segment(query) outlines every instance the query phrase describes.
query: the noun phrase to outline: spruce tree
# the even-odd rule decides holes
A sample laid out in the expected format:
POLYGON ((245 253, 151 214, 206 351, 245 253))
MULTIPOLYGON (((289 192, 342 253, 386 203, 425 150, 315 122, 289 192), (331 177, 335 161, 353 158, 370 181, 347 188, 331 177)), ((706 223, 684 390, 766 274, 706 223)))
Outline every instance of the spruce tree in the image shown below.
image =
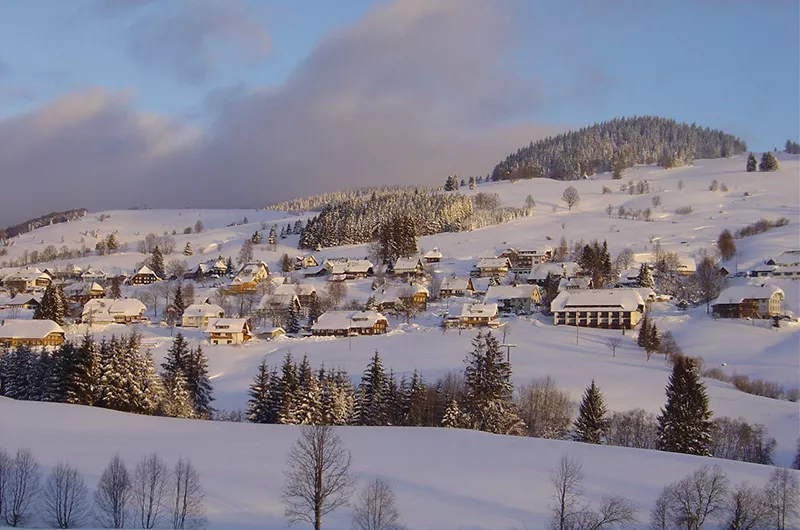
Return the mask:
POLYGON ((651 270, 648 265, 644 263, 640 265, 638 281, 638 286, 640 287, 654 289, 655 287, 655 283, 653 279, 651 270))
POLYGON ((575 439, 580 442, 598 444, 602 443, 606 435, 608 424, 608 420, 605 418, 607 411, 602 394, 593 379, 591 385, 586 389, 582 400, 579 407, 579 413, 578 417, 575 421, 575 439))
POLYGON ((260 232, 259 231, 255 231, 251 237, 251 242, 255 245, 261 244, 262 242, 262 236, 260 232))
POLYGON ((357 398, 355 414, 357 424, 367 426, 381 426, 387 424, 386 409, 386 403, 387 377, 378 351, 376 350, 363 374, 357 390, 357 398))
POLYGON ((647 348, 648 341, 650 338, 650 324, 648 316, 645 314, 640 323, 640 328, 639 333, 637 339, 637 345, 642 348, 647 348))
POLYGON ((163 256, 159 246, 156 246, 152 253, 151 264, 151 268, 154 273, 158 278, 163 279, 166 277, 165 272, 163 256))
POLYGON ((292 301, 289 305, 287 322, 287 326, 285 331, 290 334, 295 334, 299 333, 301 329, 300 322, 300 311, 295 301, 292 301))
POLYGON ((183 254, 186 256, 192 256, 194 252, 190 242, 187 242, 184 248, 183 254))
POLYGON ((208 364, 208 360, 203 351, 200 344, 196 348, 191 350, 187 358, 185 377, 186 375, 187 388, 194 411, 195 417, 206 419, 214 412, 210 402, 214 401, 213 392, 213 387, 209 375, 208 364))
POLYGON ((423 379, 416 370, 414 370, 411 381, 409 385, 406 400, 406 407, 407 412, 405 425, 412 426, 424 426, 426 422, 428 405, 427 400, 427 389, 423 379))
POLYGON ((649 327, 648 334, 647 343, 645 347, 647 352, 647 356, 648 360, 649 360, 652 353, 660 351, 661 347, 661 339, 660 334, 655 323, 654 323, 649 327))
POLYGON ((317 295, 312 296, 309 304, 308 321, 309 325, 313 325, 317 321, 319 317, 323 312, 320 299, 317 295))
POLYGON ((162 408, 164 415, 176 418, 193 418, 194 412, 190 396, 187 387, 187 382, 184 374, 182 370, 178 369, 175 373, 173 378, 167 385, 167 391, 162 408))
POLYGON ((173 296, 173 305, 176 310, 176 317, 180 320, 184 312, 187 305, 183 298, 183 291, 182 286, 179 282, 175 289, 175 292, 173 296))
POLYGON ((161 375, 168 387, 175 377, 177 372, 180 371, 186 376, 189 356, 190 355, 189 346, 182 333, 177 333, 161 365, 162 370, 161 375))
POLYGON ((747 172, 756 172, 757 170, 757 162, 756 158, 752 152, 751 152, 748 157, 746 167, 747 172))
POLYGON ((449 428, 464 428, 464 414, 461 410, 456 398, 452 398, 448 403, 443 416, 442 423, 442 427, 449 428))
POLYGON ((406 383, 402 382, 399 385, 391 368, 386 381, 386 388, 384 404, 384 414, 386 419, 387 425, 400 426, 404 424, 404 401, 401 388, 406 383))
POLYGON ((86 405, 92 406, 94 402, 95 387, 99 373, 99 355, 93 338, 87 332, 80 345, 76 350, 67 374, 66 389, 66 403, 86 405))
POLYGON ((57 284, 51 283, 46 289, 39 305, 34 312, 33 318, 39 320, 51 320, 59 325, 64 325, 64 319, 66 308, 64 300, 59 292, 57 284))
POLYGON ((277 236, 276 227, 277 226, 273 225, 270 230, 268 236, 268 245, 274 250, 277 244, 277 236))
POLYGON ((119 243, 114 232, 107 237, 106 243, 106 247, 109 252, 110 253, 114 252, 119 249, 119 243))
POLYGON ((762 156, 759 166, 759 171, 763 172, 778 171, 779 167, 778 161, 772 152, 766 151, 762 156))
POLYGON ((113 299, 119 299, 122 297, 121 290, 121 281, 120 277, 116 276, 111 280, 111 285, 109 291, 108 296, 113 299))
POLYGON ((275 423, 275 419, 273 413, 270 409, 270 392, 271 390, 270 371, 265 359, 259 365, 258 371, 251 384, 248 391, 249 398, 247 404, 247 418, 250 423, 275 423))
POLYGON ((280 408, 278 411, 278 419, 280 424, 297 424, 297 409, 296 396, 298 395, 299 383, 297 369, 290 352, 287 352, 282 366, 279 391, 280 395, 280 408))
POLYGON ((667 404, 658 417, 658 450, 710 457, 711 434, 713 425, 711 419, 713 413, 709 409, 709 400, 703 383, 693 360, 683 355, 676 359, 666 390, 667 404))

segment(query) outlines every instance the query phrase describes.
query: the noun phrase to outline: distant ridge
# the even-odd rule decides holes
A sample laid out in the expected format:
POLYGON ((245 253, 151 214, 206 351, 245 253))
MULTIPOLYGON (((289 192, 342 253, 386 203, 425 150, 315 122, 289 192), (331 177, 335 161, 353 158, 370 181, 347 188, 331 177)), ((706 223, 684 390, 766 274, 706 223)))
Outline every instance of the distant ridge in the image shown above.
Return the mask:
POLYGON ((638 116, 611 120, 535 142, 512 153, 496 166, 492 173, 492 180, 512 180, 528 178, 549 178, 561 180, 574 180, 601 172, 614 171, 618 174, 624 169, 637 164, 658 164, 668 168, 690 163, 697 158, 717 158, 728 157, 746 150, 747 146, 741 139, 722 131, 653 116, 638 116))
POLYGON ((55 224, 67 222, 84 217, 88 212, 85 208, 81 208, 60 212, 55 212, 35 218, 13 226, 11 226, 4 230, 0 229, 0 239, 11 238, 21 234, 26 233, 41 227, 55 224))

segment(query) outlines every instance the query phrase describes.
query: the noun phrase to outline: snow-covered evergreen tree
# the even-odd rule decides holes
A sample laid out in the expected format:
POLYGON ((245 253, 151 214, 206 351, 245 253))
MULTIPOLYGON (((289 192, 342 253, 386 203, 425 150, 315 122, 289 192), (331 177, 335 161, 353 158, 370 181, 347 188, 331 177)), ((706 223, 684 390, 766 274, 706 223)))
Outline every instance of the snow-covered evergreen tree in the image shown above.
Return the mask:
POLYGON ((182 286, 179 282, 175 289, 175 292, 173 296, 173 306, 175 307, 176 313, 177 318, 180 320, 184 312, 187 305, 184 300, 183 295, 183 290, 182 286))
POLYGON ((87 332, 72 359, 66 377, 66 402, 71 404, 94 405, 95 386, 99 375, 99 354, 94 340, 87 332))
POLYGON ((155 247, 152 253, 151 262, 151 269, 157 277, 162 279, 166 278, 163 255, 158 245, 155 247))
POLYGON ((270 229, 268 236, 268 241, 267 243, 269 247, 273 250, 276 248, 277 244, 277 238, 278 238, 275 225, 273 225, 270 229))
POLYGON ((585 390, 584 395, 579 407, 579 413, 578 417, 575 421, 575 440, 587 443, 599 444, 603 442, 607 433, 608 421, 606 417, 607 411, 602 394, 593 379, 591 385, 585 390))
POLYGON ((208 360, 203 351, 201 345, 198 344, 196 348, 191 349, 186 360, 186 375, 187 387, 193 407, 195 417, 206 419, 210 417, 213 411, 211 404, 214 400, 213 393, 213 387, 209 375, 208 364, 208 360))
POLYGON ((646 349, 650 335, 650 322, 646 313, 640 322, 640 326, 639 333, 637 339, 637 345, 642 348, 646 349))
POLYGON ((179 418, 190 418, 194 417, 194 412, 190 396, 187 387, 187 383, 183 371, 179 369, 174 375, 173 379, 167 384, 166 393, 162 410, 165 416, 179 418))
POLYGON ((772 152, 766 151, 768 152, 763 153, 759 166, 759 171, 764 172, 778 171, 779 165, 777 159, 772 152))
POLYGON ((251 384, 248 391, 249 398, 247 404, 247 418, 250 423, 276 423, 277 419, 270 407, 270 393, 272 388, 270 379, 271 371, 264 359, 259 365, 258 371, 251 384))
POLYGON ((188 371, 188 360, 190 355, 189 346, 182 333, 177 333, 161 365, 161 375, 166 385, 170 386, 177 372, 181 371, 185 378, 188 371))
POLYGON ((386 406, 387 377, 378 351, 376 350, 363 374, 357 390, 357 397, 355 411, 357 425, 374 426, 387 425, 386 406))
POLYGON ((461 428, 465 427, 466 418, 459 405, 456 399, 452 398, 447 404, 442 421, 442 426, 446 428, 461 428))
POLYGON ((644 263, 640 265, 638 281, 638 286, 640 287, 654 289, 655 287, 655 283, 653 278, 652 273, 648 265, 644 263))
POLYGON ((293 301, 289 304, 287 320, 286 332, 291 334, 295 334, 299 333, 301 329, 300 320, 300 310, 295 301, 293 301))
POLYGON ((318 296, 314 295, 309 303, 308 322, 309 326, 314 325, 323 312, 321 302, 318 296))
POLYGON ((291 353, 287 351, 282 367, 280 380, 280 408, 278 412, 278 416, 280 424, 297 424, 297 409, 296 396, 298 395, 299 383, 298 373, 296 365, 293 360, 291 353))
POLYGON ((34 312, 33 318, 39 320, 51 320, 55 322, 59 325, 64 325, 64 317, 67 309, 64 298, 59 292, 59 288, 55 283, 51 283, 46 289, 39 305, 34 312))
POLYGON ((659 450, 703 456, 710 456, 711 433, 713 425, 711 419, 713 413, 709 410, 709 402, 705 386, 692 359, 680 355, 676 360, 666 389, 667 403, 658 418, 658 446, 659 450))
POLYGON ((748 157, 746 167, 747 172, 756 172, 758 164, 755 155, 751 152, 748 157))
POLYGON ((421 375, 415 369, 407 389, 405 410, 407 410, 405 425, 412 426, 422 426, 426 425, 428 403, 427 396, 427 389, 424 381, 421 375))
POLYGON ((186 256, 192 256, 194 253, 191 243, 187 241, 187 242, 182 253, 186 256))

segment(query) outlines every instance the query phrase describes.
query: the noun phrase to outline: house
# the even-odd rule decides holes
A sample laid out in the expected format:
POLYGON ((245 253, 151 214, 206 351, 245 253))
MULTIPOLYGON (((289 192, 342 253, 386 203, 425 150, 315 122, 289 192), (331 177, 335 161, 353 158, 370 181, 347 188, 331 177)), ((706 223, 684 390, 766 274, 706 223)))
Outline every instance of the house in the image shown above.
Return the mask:
POLYGON ((424 253, 422 256, 426 264, 439 263, 443 257, 442 253, 435 246, 433 249, 424 253))
POLYGON ((206 328, 205 332, 208 336, 209 343, 217 345, 222 344, 241 344, 253 338, 246 319, 240 318, 217 318, 215 319, 210 319, 206 328))
POLYGON ((696 270, 696 264, 694 259, 686 257, 679 257, 680 261, 675 270, 683 276, 691 276, 695 274, 696 270))
POLYGON ((800 250, 790 250, 784 252, 775 258, 771 258, 765 261, 767 265, 790 266, 800 266, 800 250))
POLYGON ((329 279, 329 281, 340 281, 339 278, 343 276, 343 279, 350 280, 365 278, 373 275, 373 264, 368 260, 364 260, 344 258, 334 259, 326 260, 320 269, 311 269, 303 275, 307 277, 318 276, 336 276, 334 280, 329 279))
POLYGON ((295 256, 294 261, 294 265, 295 269, 306 269, 320 266, 317 260, 313 255, 309 254, 307 255, 301 255, 295 256))
POLYGON ((729 287, 721 292, 719 296, 712 304, 713 315, 723 318, 767 318, 782 314, 782 303, 785 298, 785 292, 777 286, 769 285, 746 285, 729 287))
POLYGON ((20 270, 5 277, 3 281, 4 287, 11 292, 33 292, 45 290, 52 282, 52 278, 47 274, 35 267, 27 267, 24 269, 20 270))
POLYGON ((573 278, 562 278, 559 280, 558 291, 567 290, 589 289, 593 289, 593 281, 591 277, 575 277, 573 278))
POLYGON ((486 277, 484 278, 471 278, 471 282, 473 286, 473 295, 479 297, 484 297, 488 289, 492 284, 492 278, 486 277))
POLYGON ((107 279, 107 274, 102 270, 93 268, 89 268, 80 275, 82 281, 89 283, 93 282, 97 282, 102 283, 107 279))
POLYGON ((451 278, 443 278, 440 288, 440 297, 442 298, 467 296, 472 295, 475 289, 473 285, 473 279, 468 277, 466 278, 460 278, 455 277, 451 278))
POLYGON ((408 278, 424 275, 424 266, 421 258, 417 257, 413 257, 411 258, 398 258, 392 268, 393 274, 395 277, 408 278))
POLYGON ((76 302, 84 305, 88 300, 102 298, 105 296, 105 290, 102 286, 95 282, 81 282, 69 286, 65 289, 65 293, 70 301, 76 302))
POLYGON ((284 283, 276 287, 274 293, 276 295, 296 295, 297 298, 300 304, 305 307, 309 306, 317 295, 315 286, 309 283, 289 284, 284 283))
POLYGON ((11 297, 4 295, 0 295, 0 309, 16 309, 35 310, 40 304, 42 296, 41 294, 21 293, 11 297))
POLYGON ((619 279, 616 283, 617 287, 635 287, 639 285, 639 278, 640 268, 636 267, 625 270, 621 273, 619 279))
POLYGON ((35 346, 58 346, 64 343, 65 339, 65 333, 61 326, 50 320, 37 320, 5 319, 0 322, 0 347, 35 346))
POLYGON ((481 258, 478 262, 473 272, 473 273, 480 277, 491 277, 497 275, 504 275, 508 273, 511 268, 511 261, 507 258, 481 258))
POLYGON ((464 328, 471 327, 495 327, 499 326, 498 315, 498 308, 497 304, 468 303, 464 303, 460 314, 454 317, 450 317, 445 320, 445 327, 455 326, 464 328))
POLYGON ((380 293, 376 298, 376 302, 379 310, 394 309, 397 303, 402 302, 409 301, 417 306, 420 310, 426 310, 429 295, 429 291, 423 286, 418 284, 403 284, 399 285, 388 285, 383 287, 380 293))
POLYGON ((523 274, 531 273, 533 266, 552 260, 552 248, 548 246, 537 249, 524 249, 508 248, 501 253, 496 257, 509 259, 512 272, 523 274))
POLYGON ((215 318, 224 318, 224 311, 219 305, 204 303, 200 304, 191 304, 184 309, 181 323, 182 327, 206 328, 210 319, 215 318))
POLYGON ((99 298, 87 301, 84 305, 81 317, 82 321, 90 324, 105 324, 114 323, 127 324, 143 322, 147 320, 144 314, 146 307, 142 302, 136 299, 113 299, 99 298))
POLYGON ((778 265, 774 271, 772 272, 772 276, 778 278, 786 278, 795 279, 800 278, 800 266, 796 265, 778 265))
POLYGON ((558 278, 575 278, 580 274, 581 268, 577 263, 573 262, 553 263, 555 262, 545 262, 533 266, 526 279, 528 283, 538 285, 543 288, 546 283, 548 275, 558 278))
POLYGON ((131 285, 148 285, 162 280, 155 273, 153 270, 146 266, 142 266, 137 272, 128 279, 128 283, 131 285))
POLYGON ((260 339, 265 340, 274 340, 280 337, 285 336, 285 331, 282 327, 274 327, 259 329, 255 330, 255 336, 260 339))
POLYGON ((624 329, 632 329, 639 322, 645 309, 645 302, 639 292, 634 289, 619 288, 621 289, 594 289, 562 290, 551 303, 551 311, 554 316, 554 324, 601 328, 624 329))
POLYGON ((382 334, 386 332, 388 325, 388 321, 384 315, 375 311, 348 311, 336 310, 323 313, 311 328, 313 336, 342 336, 382 334))
MULTIPOLYGON (((263 310, 279 310, 288 311, 293 304, 298 310, 303 311, 303 307, 297 295, 293 293, 288 293, 280 294, 275 293, 271 294, 265 294, 260 301, 259 308, 263 310)), ((304 313, 305 315, 307 312, 307 308, 304 313)))
POLYGON ((501 312, 520 314, 531 314, 535 306, 541 305, 541 294, 538 286, 534 285, 523 284, 521 285, 497 285, 489 287, 484 298, 484 304, 496 304, 501 312))
POLYGON ((246 264, 242 267, 227 287, 226 291, 233 294, 250 293, 254 293, 259 283, 265 280, 269 277, 269 267, 262 261, 254 261, 246 264))

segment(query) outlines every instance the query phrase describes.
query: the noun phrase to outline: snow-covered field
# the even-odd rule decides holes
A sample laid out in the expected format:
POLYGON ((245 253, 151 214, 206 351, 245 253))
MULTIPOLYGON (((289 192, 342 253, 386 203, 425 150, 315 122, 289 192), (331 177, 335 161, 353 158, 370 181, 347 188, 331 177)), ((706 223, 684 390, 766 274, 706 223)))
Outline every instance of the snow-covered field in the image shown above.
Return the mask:
MULTIPOLYGON (((422 250, 438 247, 444 256, 440 273, 465 275, 478 257, 492 255, 508 247, 556 246, 563 235, 569 241, 607 239, 612 255, 627 247, 638 254, 650 252, 653 241, 688 258, 713 245, 722 229, 735 230, 762 218, 788 217, 790 225, 737 241, 738 255, 732 265, 742 271, 784 251, 800 247, 800 157, 779 154, 781 170, 775 173, 745 173, 745 156, 721 160, 698 160, 693 167, 665 170, 655 167, 635 167, 619 182, 606 175, 571 183, 541 180, 481 184, 477 190, 498 193, 503 205, 521 206, 528 194, 537 201, 533 217, 471 232, 441 234, 419 239, 422 250), (651 208, 653 195, 661 196, 662 206, 653 209, 653 223, 608 217, 605 207, 651 208), (650 195, 629 195, 618 188, 629 180, 650 182, 650 195), (569 212, 559 198, 567 184, 577 188, 582 201, 569 212), (708 191, 712 179, 727 186, 728 192, 708 191), (692 206, 690 215, 675 214, 676 208, 692 206)), ((386 474, 396 488, 410 528, 540 528, 548 506, 548 473, 561 453, 568 452, 584 462, 589 497, 598 501, 602 493, 615 489, 639 502, 643 518, 661 486, 690 472, 702 460, 663 453, 432 429, 346 428, 342 434, 354 454, 358 472, 386 474)), ((30 446, 48 466, 63 458, 79 466, 94 480, 116 450, 132 460, 154 449, 170 460, 181 454, 190 455, 202 472, 211 504, 210 518, 216 528, 281 528, 285 525, 278 493, 286 449, 297 433, 295 428, 148 418, 69 406, 0 400, 0 447, 30 446)), ((247 388, 262 358, 276 365, 289 349, 296 357, 306 354, 315 366, 341 367, 357 378, 376 349, 398 376, 417 368, 429 382, 446 373, 462 369, 474 332, 442 331, 433 313, 448 310, 447 303, 438 303, 408 326, 390 317, 390 333, 384 336, 344 339, 310 338, 252 342, 243 346, 206 346, 219 409, 239 409, 245 406, 247 388)), ((619 331, 555 327, 546 316, 510 319, 514 382, 550 375, 576 399, 594 377, 612 410, 640 408, 656 413, 664 404, 669 365, 656 355, 650 362, 629 333, 613 358, 605 342, 619 331)), ((247 210, 142 210, 105 212, 111 217, 101 223, 96 212, 77 222, 46 227, 18 237, 3 260, 50 246, 94 247, 93 229, 101 239, 114 231, 129 252, 70 260, 77 266, 129 270, 145 256, 134 251, 145 234, 177 231, 175 259, 185 259, 190 267, 219 255, 236 257, 243 240, 265 223, 292 224, 297 218, 279 212, 247 210), (201 234, 181 234, 200 219, 207 229, 201 234), (178 253, 189 241, 196 253, 188 258, 178 253), (247 217, 247 225, 226 226, 247 217)), ((777 331, 760 322, 711 319, 702 307, 683 312, 660 302, 652 310, 659 329, 671 331, 686 354, 703 357, 707 366, 781 383, 788 388, 800 386, 800 327, 787 322, 777 331)), ((799 404, 747 395, 720 381, 707 380, 712 408, 717 416, 741 417, 764 425, 777 441, 776 462, 790 464, 800 428, 799 404)), ((164 326, 139 327, 158 362, 170 343, 170 330, 164 326)), ((273 252, 258 246, 255 255, 276 271, 282 253, 296 254, 297 235, 288 237, 273 252)), ((760 482, 770 468, 720 461, 733 477, 760 482)), ((785 290, 787 308, 800 315, 800 280, 768 280, 785 290)), ((365 245, 324 249, 316 257, 365 257, 365 245)), ((370 295, 370 280, 348 282, 348 297, 364 300, 370 295)), ((103 334, 126 332, 121 325, 93 330, 103 334)), ((185 330, 190 340, 202 340, 201 332, 185 330)), ((74 325, 67 333, 78 337, 85 329, 74 325)), ((330 527, 345 528, 343 518, 330 527)), ((754 281, 736 277, 733 284, 754 281)), ((38 267, 66 265, 58 261, 38 267)))

